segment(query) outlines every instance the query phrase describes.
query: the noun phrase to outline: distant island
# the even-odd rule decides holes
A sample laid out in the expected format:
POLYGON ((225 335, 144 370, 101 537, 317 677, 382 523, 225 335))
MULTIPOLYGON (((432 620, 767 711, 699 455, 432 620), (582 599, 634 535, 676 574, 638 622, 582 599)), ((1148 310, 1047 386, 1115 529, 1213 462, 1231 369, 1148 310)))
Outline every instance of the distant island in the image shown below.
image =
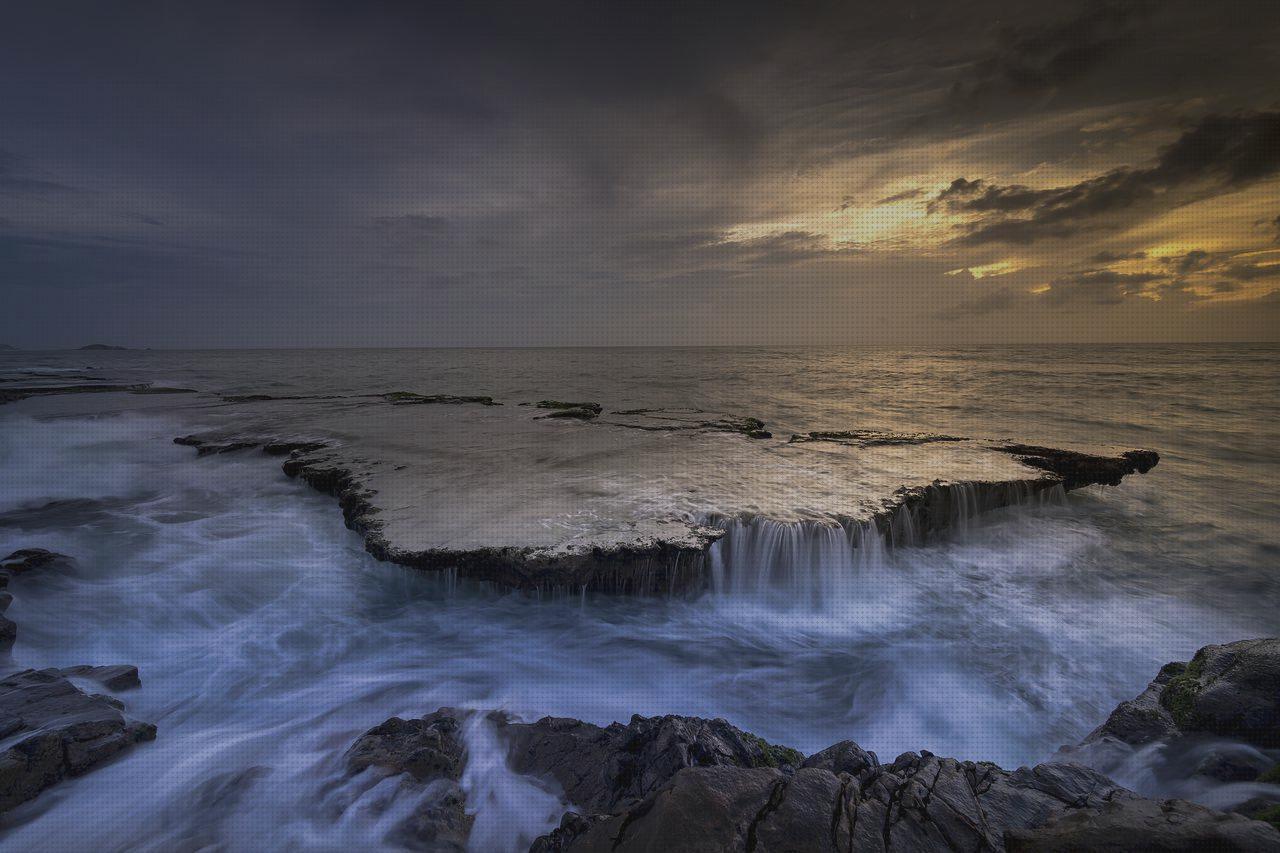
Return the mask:
POLYGON ((6 344, 0 344, 0 350, 13 350, 17 348, 13 346, 6 344))
POLYGON ((82 351, 89 350, 125 351, 130 349, 129 347, 108 345, 104 344, 96 343, 77 348, 82 351))

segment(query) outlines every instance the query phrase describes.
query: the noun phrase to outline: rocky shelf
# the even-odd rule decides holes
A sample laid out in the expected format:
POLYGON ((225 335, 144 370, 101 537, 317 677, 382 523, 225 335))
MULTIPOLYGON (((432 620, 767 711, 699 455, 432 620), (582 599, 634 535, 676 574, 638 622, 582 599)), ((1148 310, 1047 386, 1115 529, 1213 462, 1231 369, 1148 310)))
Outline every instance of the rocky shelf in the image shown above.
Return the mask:
POLYGON ((546 401, 533 407, 585 421, 572 435, 572 452, 557 460, 567 436, 544 432, 543 416, 514 407, 467 419, 435 416, 429 425, 407 422, 399 429, 385 411, 375 422, 359 408, 333 411, 327 423, 301 422, 306 432, 263 434, 224 432, 175 438, 202 456, 256 448, 284 455, 283 471, 338 499, 347 525, 362 535, 368 551, 380 559, 425 570, 454 570, 461 576, 526 590, 592 590, 645 594, 699 589, 707 583, 706 557, 730 520, 838 525, 849 531, 872 528, 891 545, 913 544, 987 511, 1038 499, 1053 491, 1119 483, 1126 476, 1151 470, 1160 458, 1154 451, 1138 450, 1107 455, 951 437, 891 441, 878 432, 871 444, 741 441, 757 427, 730 416, 628 412, 633 430, 600 430, 611 422, 583 404, 546 401), (682 462, 693 470, 671 471, 682 462), (560 464, 544 466, 541 455, 560 464), (725 474, 748 471, 744 479, 725 474))
MULTIPOLYGON (((381 559, 525 590, 603 591, 646 594, 700 589, 708 583, 708 556, 730 524, 801 524, 843 528, 855 544, 872 531, 893 546, 917 543, 990 510, 1096 484, 1115 485, 1129 475, 1148 472, 1160 459, 1155 451, 1119 449, 1072 450, 943 434, 846 428, 775 437, 762 419, 738 412, 683 408, 610 409, 598 401, 545 399, 514 406, 475 392, 377 389, 351 394, 256 393, 151 399, 149 408, 180 407, 184 417, 212 428, 175 439, 205 457, 259 448, 284 457, 285 472, 338 499, 348 526, 362 534, 368 551, 381 559)), ((0 400, 60 394, 163 394, 186 390, 104 382, 95 384, 5 387, 0 400)))

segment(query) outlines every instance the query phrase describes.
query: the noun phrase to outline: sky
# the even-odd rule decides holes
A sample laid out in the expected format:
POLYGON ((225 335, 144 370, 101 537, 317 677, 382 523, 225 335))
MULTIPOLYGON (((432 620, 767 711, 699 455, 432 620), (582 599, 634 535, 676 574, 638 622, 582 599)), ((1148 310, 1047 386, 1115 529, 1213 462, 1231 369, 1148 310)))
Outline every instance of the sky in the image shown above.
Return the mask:
POLYGON ((132 346, 960 345, 986 343, 1280 340, 1280 4, 1262 2, 787 2, 612 2, 322 3, 43 2, 9 5, 0 34, 0 343, 41 349, 100 342, 132 346))

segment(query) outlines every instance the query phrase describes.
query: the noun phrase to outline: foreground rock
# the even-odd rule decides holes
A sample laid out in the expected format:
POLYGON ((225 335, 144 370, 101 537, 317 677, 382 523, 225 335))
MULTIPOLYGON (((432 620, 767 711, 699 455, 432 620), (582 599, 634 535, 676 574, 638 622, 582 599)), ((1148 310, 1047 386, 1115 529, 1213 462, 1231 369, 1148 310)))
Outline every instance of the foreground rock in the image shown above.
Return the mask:
POLYGON ((155 725, 127 720, 118 701, 105 696, 85 694, 56 670, 25 670, 0 680, 0 811, 6 811, 37 796, 41 792, 66 778, 81 775, 140 742, 155 739, 155 725))
POLYGON ((465 812, 466 797, 459 783, 465 764, 465 748, 462 742, 460 716, 448 708, 422 718, 410 720, 392 718, 363 735, 347 752, 346 761, 349 774, 371 773, 383 777, 407 774, 414 783, 426 787, 424 798, 411 815, 399 823, 385 840, 408 848, 438 851, 464 851, 475 818, 465 812))
MULTIPOLYGON (((523 724, 494 712, 482 721, 495 727, 513 771, 556 786, 571 806, 553 832, 534 841, 531 851, 700 851, 924 851, 1136 849, 1171 850, 1280 850, 1280 833, 1267 824, 1177 801, 1150 801, 1118 786, 1094 770, 1072 764, 1049 764, 1009 772, 992 765, 907 753, 886 766, 851 741, 842 742, 806 759, 792 749, 769 744, 722 721, 683 717, 635 718, 603 728, 571 719, 551 718, 523 724)), ((405 773, 417 783, 443 783, 438 797, 427 801, 400 830, 423 845, 463 850, 470 827, 465 821, 465 794, 458 785, 467 759, 462 726, 475 713, 443 709, 419 720, 392 719, 361 737, 347 754, 351 772, 405 773)))
POLYGON ((14 551, 0 561, 0 585, 6 585, 11 576, 22 574, 39 569, 54 568, 71 563, 71 558, 65 555, 39 548, 29 548, 14 551))
POLYGON ((1232 807, 1235 811, 1280 825, 1280 702, 1280 638, 1262 638, 1204 647, 1189 661, 1166 664, 1139 697, 1122 703, 1080 746, 1063 748, 1064 755, 1083 758, 1109 772, 1120 767, 1134 750, 1158 745, 1153 772, 1166 785, 1190 784, 1197 778, 1223 784, 1252 783, 1240 788, 1240 798, 1232 807))
POLYGON ((1207 734, 1242 740, 1266 748, 1280 748, 1280 639, 1264 638, 1203 647, 1189 663, 1168 663, 1140 696, 1117 707, 1105 723, 1088 736, 1085 743, 1111 738, 1134 746, 1165 738, 1207 734))
MULTIPOLYGON (((43 570, 64 567, 70 564, 71 559, 65 555, 39 548, 30 548, 14 551, 0 561, 0 614, 6 613, 14 597, 6 590, 13 576, 37 570, 43 570)), ((0 615, 0 656, 7 656, 15 644, 18 632, 16 623, 4 616, 0 615)))

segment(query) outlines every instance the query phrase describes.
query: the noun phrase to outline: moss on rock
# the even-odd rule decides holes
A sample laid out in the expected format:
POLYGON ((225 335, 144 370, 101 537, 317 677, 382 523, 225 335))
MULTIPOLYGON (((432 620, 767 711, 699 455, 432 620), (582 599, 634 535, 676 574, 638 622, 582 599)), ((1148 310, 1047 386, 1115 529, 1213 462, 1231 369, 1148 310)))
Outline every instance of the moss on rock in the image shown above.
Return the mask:
POLYGON ((744 738, 750 743, 761 749, 762 757, 756 766, 774 768, 785 766, 799 767, 803 763, 805 756, 797 750, 789 747, 774 745, 755 735, 748 733, 743 733, 744 738))
POLYGON ((1203 686, 1200 680, 1204 669, 1204 650, 1202 649, 1181 673, 1169 679, 1161 696, 1161 703, 1181 729, 1196 729, 1196 716, 1195 707, 1197 697, 1203 686))

